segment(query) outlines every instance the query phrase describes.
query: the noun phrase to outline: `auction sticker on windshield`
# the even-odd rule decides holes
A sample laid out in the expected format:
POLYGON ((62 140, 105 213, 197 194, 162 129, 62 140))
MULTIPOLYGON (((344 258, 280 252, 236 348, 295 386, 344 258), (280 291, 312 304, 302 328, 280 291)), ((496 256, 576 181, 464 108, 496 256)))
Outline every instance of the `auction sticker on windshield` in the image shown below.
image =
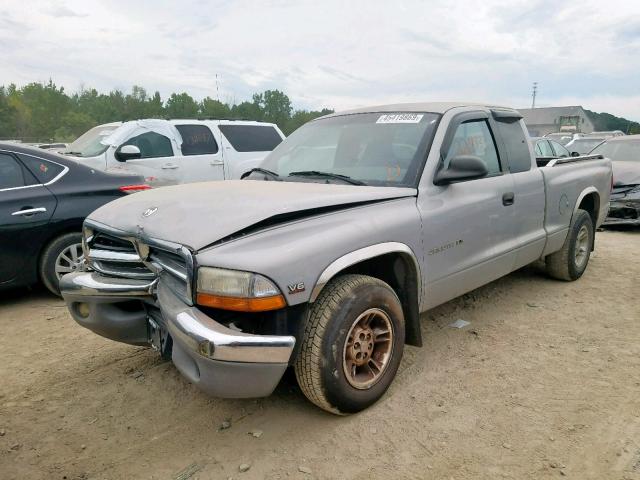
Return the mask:
POLYGON ((382 115, 377 119, 376 123, 380 124, 395 123, 419 123, 423 117, 423 114, 403 113, 399 114, 388 114, 382 115))

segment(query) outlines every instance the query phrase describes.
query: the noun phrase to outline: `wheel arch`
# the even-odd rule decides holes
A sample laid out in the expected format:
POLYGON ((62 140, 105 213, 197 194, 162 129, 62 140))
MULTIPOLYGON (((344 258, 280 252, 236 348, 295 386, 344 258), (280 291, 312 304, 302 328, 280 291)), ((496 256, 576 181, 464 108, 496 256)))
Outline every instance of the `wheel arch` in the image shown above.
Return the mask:
POLYGON ((597 227, 600 210, 600 195, 598 191, 593 185, 583 190, 578 197, 574 209, 573 215, 580 209, 585 210, 590 216, 592 220, 594 231, 597 227))
POLYGON ((355 273, 365 274, 379 279, 389 284, 394 290, 400 299, 405 317, 405 343, 416 346, 422 346, 422 341, 419 316, 421 297, 421 276, 420 267, 416 256, 411 248, 407 244, 396 242, 387 242, 376 244, 353 251, 340 257, 327 266, 320 275, 314 286, 309 301, 313 304, 327 283, 340 274, 355 273))

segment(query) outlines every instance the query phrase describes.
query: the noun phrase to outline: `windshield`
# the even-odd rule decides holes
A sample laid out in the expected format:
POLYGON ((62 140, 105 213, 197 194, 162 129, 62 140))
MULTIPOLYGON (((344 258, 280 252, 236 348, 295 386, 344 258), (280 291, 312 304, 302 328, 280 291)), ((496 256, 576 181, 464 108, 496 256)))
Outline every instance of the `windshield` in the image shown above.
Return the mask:
POLYGON ((112 133, 116 129, 120 126, 119 124, 117 125, 103 125, 97 126, 89 130, 79 137, 72 143, 68 147, 63 153, 81 157, 92 157, 102 154, 109 146, 101 143, 101 140, 112 133))
POLYGON ((414 186, 426 157, 426 149, 435 131, 439 115, 431 113, 365 113, 331 117, 310 122, 297 130, 267 156, 260 166, 280 176, 283 181, 315 181, 343 183, 338 176, 346 176, 354 183, 381 186, 414 186))
POLYGON ((577 139, 572 142, 565 147, 572 152, 577 152, 580 154, 585 154, 589 153, 592 149, 604 141, 602 138, 590 139, 583 138, 581 139, 577 139))
POLYGON ((600 154, 614 161, 632 161, 640 163, 640 139, 636 140, 630 141, 615 141, 603 143, 595 148, 592 152, 594 154, 600 154))

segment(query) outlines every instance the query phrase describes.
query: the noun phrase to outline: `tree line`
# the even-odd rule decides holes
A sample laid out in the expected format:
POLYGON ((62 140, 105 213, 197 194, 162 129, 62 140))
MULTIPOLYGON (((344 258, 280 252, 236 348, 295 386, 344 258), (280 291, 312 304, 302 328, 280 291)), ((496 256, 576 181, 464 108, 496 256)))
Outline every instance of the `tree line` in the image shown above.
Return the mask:
MULTIPOLYGON (((28 142, 70 142, 92 127, 100 124, 146 118, 189 118, 242 119, 276 123, 286 135, 312 119, 333 112, 327 108, 319 111, 295 110, 286 94, 278 90, 268 90, 253 95, 251 101, 244 101, 238 104, 225 103, 208 96, 199 102, 186 92, 172 94, 164 101, 158 91, 151 96, 144 87, 133 86, 131 92, 126 94, 120 90, 113 90, 106 95, 92 88, 83 88, 72 94, 68 94, 49 79, 48 83, 33 82, 19 88, 14 84, 0 87, 0 139, 18 139, 28 142)), ((597 130, 621 130, 627 133, 640 133, 640 124, 606 113, 598 113, 587 110, 597 130)))
POLYGON ((589 110, 585 110, 591 119, 594 125, 595 131, 607 131, 620 130, 627 134, 640 134, 640 123, 628 120, 624 118, 618 117, 608 113, 597 113, 589 110))
POLYGON ((92 88, 82 88, 77 92, 70 94, 66 93, 64 87, 59 87, 50 79, 48 83, 33 82, 19 88, 14 84, 0 87, 0 139, 18 139, 28 142, 70 142, 89 129, 100 124, 146 118, 186 118, 243 119, 276 123, 286 135, 312 119, 333 112, 327 109, 316 111, 294 109, 288 95, 278 90, 268 90, 253 95, 252 100, 234 104, 225 103, 208 96, 199 102, 186 92, 172 94, 164 101, 158 91, 151 95, 143 87, 133 86, 131 92, 126 94, 120 90, 113 90, 106 95, 92 88))

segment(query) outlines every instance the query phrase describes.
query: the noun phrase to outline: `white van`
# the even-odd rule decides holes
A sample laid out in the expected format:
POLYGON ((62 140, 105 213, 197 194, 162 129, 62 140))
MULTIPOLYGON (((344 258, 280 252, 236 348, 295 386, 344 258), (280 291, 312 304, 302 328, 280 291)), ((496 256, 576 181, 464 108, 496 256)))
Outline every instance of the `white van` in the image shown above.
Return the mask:
POLYGON ((244 173, 259 165, 263 158, 285 138, 276 124, 249 121, 223 120, 173 120, 145 119, 133 121, 109 123, 92 128, 72 143, 62 153, 73 157, 79 162, 97 169, 108 171, 127 171, 142 174, 150 185, 157 186, 212 180, 237 179, 244 173))

